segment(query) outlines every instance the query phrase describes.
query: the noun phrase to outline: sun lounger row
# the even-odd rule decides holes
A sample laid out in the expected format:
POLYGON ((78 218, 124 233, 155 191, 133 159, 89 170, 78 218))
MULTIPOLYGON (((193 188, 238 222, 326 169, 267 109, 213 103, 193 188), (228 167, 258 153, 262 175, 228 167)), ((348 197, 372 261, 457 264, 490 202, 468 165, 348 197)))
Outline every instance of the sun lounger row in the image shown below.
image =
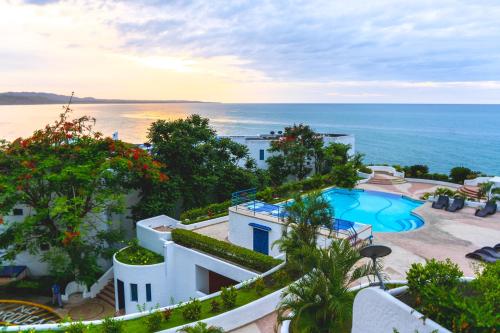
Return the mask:
POLYGON ((465 255, 466 258, 477 260, 489 263, 492 263, 497 261, 500 260, 500 243, 498 244, 497 244, 493 247, 484 247, 480 249, 474 251, 465 255))
MULTIPOLYGON (((465 199, 461 197, 455 197, 450 206, 450 199, 448 196, 440 195, 437 200, 432 203, 432 208, 439 209, 445 209, 450 212, 455 212, 461 209, 465 206, 465 199)), ((486 203, 485 208, 477 209, 475 215, 479 217, 485 217, 489 215, 495 214, 497 210, 497 205, 494 201, 490 201, 486 203)))

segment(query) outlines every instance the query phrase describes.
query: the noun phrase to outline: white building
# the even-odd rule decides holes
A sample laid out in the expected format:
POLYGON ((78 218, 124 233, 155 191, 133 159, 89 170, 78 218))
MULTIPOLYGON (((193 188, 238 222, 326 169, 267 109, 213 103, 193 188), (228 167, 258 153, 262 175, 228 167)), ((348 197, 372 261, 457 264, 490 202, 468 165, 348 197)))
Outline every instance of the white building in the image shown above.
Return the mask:
POLYGON ((158 306, 161 307, 205 296, 220 290, 221 286, 233 285, 257 277, 257 273, 208 254, 184 247, 172 241, 170 228, 183 227, 178 221, 163 215, 137 222, 137 237, 141 246, 164 256, 164 262, 151 265, 130 265, 119 262, 115 256, 113 262, 113 271, 115 290, 115 306, 117 311, 122 311, 127 314, 139 311, 138 306, 143 306, 147 309, 152 309, 158 306))
MULTIPOLYGON (((253 136, 223 136, 248 147, 250 157, 255 160, 258 168, 265 169, 267 168, 266 159, 271 156, 268 150, 271 146, 271 142, 279 139, 282 135, 282 133, 275 134, 272 132, 269 134, 265 134, 253 136)), ((331 143, 340 143, 352 146, 349 152, 351 156, 355 154, 355 138, 353 135, 341 134, 320 134, 323 138, 325 147, 326 146, 331 143)))

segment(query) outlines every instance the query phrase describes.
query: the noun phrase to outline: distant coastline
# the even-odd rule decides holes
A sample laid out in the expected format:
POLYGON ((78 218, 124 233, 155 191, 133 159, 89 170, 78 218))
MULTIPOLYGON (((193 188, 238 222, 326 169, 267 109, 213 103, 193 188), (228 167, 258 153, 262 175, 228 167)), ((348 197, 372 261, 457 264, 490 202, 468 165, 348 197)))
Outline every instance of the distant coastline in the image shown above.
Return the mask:
MULTIPOLYGON (((37 92, 6 92, 4 93, 0 93, 0 105, 34 105, 64 104, 69 102, 71 96, 61 95, 51 93, 37 92)), ((211 102, 184 100, 138 100, 116 99, 100 99, 92 97, 79 97, 73 96, 72 101, 73 104, 148 104, 163 103, 161 104, 170 103, 209 103, 211 102)))

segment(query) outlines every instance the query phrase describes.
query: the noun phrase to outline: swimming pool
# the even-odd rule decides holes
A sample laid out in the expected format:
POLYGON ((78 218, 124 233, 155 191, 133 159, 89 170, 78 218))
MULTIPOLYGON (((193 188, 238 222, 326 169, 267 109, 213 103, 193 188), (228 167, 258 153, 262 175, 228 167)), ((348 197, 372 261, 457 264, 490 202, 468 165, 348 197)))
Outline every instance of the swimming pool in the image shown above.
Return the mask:
POLYGON ((372 225, 373 232, 396 232, 407 231, 419 228, 424 224, 423 220, 410 212, 424 203, 403 196, 384 192, 358 190, 332 189, 323 192, 323 196, 330 204, 334 208, 335 218, 354 222, 358 222, 372 225))

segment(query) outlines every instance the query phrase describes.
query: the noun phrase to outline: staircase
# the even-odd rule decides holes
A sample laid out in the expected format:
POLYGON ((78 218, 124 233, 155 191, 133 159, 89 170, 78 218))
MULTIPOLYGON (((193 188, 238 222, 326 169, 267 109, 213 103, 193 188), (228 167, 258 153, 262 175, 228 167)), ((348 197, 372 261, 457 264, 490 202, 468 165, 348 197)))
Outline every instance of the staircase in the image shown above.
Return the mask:
POLYGON ((403 178, 397 177, 383 173, 379 172, 375 172, 374 177, 373 177, 367 182, 368 184, 381 185, 392 185, 403 184, 407 181, 403 178))
POLYGON ((114 281, 112 278, 105 287, 97 294, 96 298, 98 298, 115 308, 115 294, 114 281))
POLYGON ((458 189, 458 193, 459 192, 467 196, 468 197, 476 198, 478 197, 479 187, 473 186, 468 186, 464 185, 458 189))

